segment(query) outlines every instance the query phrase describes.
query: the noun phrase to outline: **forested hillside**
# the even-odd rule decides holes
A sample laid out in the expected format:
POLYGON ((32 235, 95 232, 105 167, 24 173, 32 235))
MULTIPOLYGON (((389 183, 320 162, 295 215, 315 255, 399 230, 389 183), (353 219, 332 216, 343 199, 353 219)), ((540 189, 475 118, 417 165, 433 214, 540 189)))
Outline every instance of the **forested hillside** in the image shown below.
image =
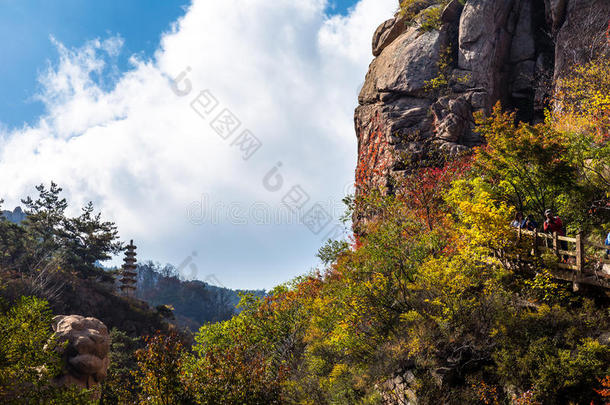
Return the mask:
POLYGON ((66 391, 48 384, 64 367, 60 357, 48 348, 53 348, 52 316, 59 314, 81 314, 98 318, 115 333, 137 337, 169 329, 169 325, 160 314, 141 301, 126 299, 117 294, 114 277, 96 264, 122 251, 115 224, 102 219, 101 214, 95 213, 92 203, 85 206, 77 217, 70 217, 65 214, 68 204, 61 195, 62 189, 53 183, 47 188, 43 184, 37 187, 38 195, 34 198, 28 197, 22 201, 26 216, 17 224, 0 215, 0 399, 6 403, 23 403, 34 401, 65 403, 81 403, 88 398, 71 389, 66 391))
MULTIPOLYGON (((173 344, 173 337, 162 337, 147 349, 150 355, 160 341, 174 349, 173 362, 158 367, 154 379, 181 373, 172 383, 173 393, 145 388, 147 395, 172 402, 269 404, 274 403, 328 404, 419 403, 427 404, 502 403, 529 404, 605 403, 610 387, 610 324, 608 291, 594 286, 574 293, 572 283, 560 281, 552 274, 566 259, 551 252, 534 253, 531 238, 518 239, 518 227, 510 226, 518 210, 542 224, 546 209, 551 209, 565 221, 568 235, 579 231, 600 245, 610 229, 610 167, 609 125, 610 63, 605 57, 575 69, 560 91, 562 110, 548 111, 545 121, 534 125, 517 121, 513 113, 503 112, 499 103, 489 118, 479 115, 476 129, 487 144, 456 157, 437 152, 436 167, 418 167, 396 184, 394 195, 371 189, 352 200, 350 207, 361 220, 360 231, 350 243, 333 241, 319 251, 327 267, 272 290, 266 298, 244 298, 242 312, 231 320, 202 327, 191 352, 173 344)), ((602 263, 604 251, 587 252, 589 263, 602 263)))
POLYGON ((148 262, 138 265, 138 279, 136 293, 136 297, 147 302, 154 307, 161 306, 170 306, 175 317, 176 323, 182 327, 186 327, 195 332, 205 323, 223 321, 229 319, 238 312, 237 306, 240 300, 240 294, 251 294, 261 297, 265 296, 265 291, 240 291, 212 285, 198 280, 182 280, 179 273, 175 267, 171 265, 161 266, 152 262, 148 262))
POLYGON ((100 268, 99 263, 123 252, 116 224, 104 220, 90 202, 76 218, 66 215, 68 204, 56 184, 37 186, 38 196, 23 199, 24 215, 0 216, 0 402, 20 404, 217 404, 384 405, 487 404, 535 405, 610 404, 610 28, 607 24, 609 3, 603 0, 402 0, 394 18, 383 23, 373 37, 373 60, 359 99, 355 122, 358 141, 358 164, 355 175, 356 195, 345 196, 346 218, 353 218, 353 234, 346 240, 330 240, 317 252, 322 266, 270 291, 232 291, 202 282, 182 280, 176 267, 140 262, 135 297, 117 293, 115 277, 119 271, 100 268), (59 384, 58 377, 88 369, 85 385, 59 384), (71 317, 60 340, 57 314, 74 314, 100 318, 71 317))
MULTIPOLYGON (((358 232, 350 242, 331 241, 319 251, 326 267, 274 289, 267 296, 245 295, 238 314, 231 318, 235 295, 196 281, 186 282, 152 264, 140 265, 139 297, 164 308, 156 310, 116 295, 113 279, 95 263, 121 251, 114 225, 101 219, 89 204, 77 218, 64 216, 66 205, 57 186, 40 187, 37 199, 25 199, 27 217, 20 225, 0 219, 0 266, 2 285, 0 365, 0 395, 5 403, 89 403, 92 397, 86 390, 55 388, 50 382, 62 364, 49 348, 51 313, 82 313, 100 318, 113 329, 109 374, 102 387, 101 403, 306 404, 448 403, 521 404, 606 403, 610 395, 610 325, 608 289, 583 286, 575 293, 572 283, 556 279, 554 271, 571 260, 552 251, 534 252, 529 237, 518 238, 512 222, 518 211, 541 226, 549 209, 562 220, 568 235, 582 234, 587 242, 600 245, 610 230, 610 149, 609 145, 610 65, 606 58, 576 68, 557 94, 563 108, 549 111, 543 123, 522 123, 498 104, 489 118, 479 114, 476 129, 486 144, 456 156, 439 151, 430 154, 436 164, 417 167, 394 184, 394 194, 371 188, 348 201, 350 213, 360 219, 358 232), (208 321, 196 334, 194 345, 188 336, 171 331, 163 317, 171 318, 173 312, 180 324, 193 328, 208 321)), ((604 252, 589 250, 584 256, 606 273, 604 252)))

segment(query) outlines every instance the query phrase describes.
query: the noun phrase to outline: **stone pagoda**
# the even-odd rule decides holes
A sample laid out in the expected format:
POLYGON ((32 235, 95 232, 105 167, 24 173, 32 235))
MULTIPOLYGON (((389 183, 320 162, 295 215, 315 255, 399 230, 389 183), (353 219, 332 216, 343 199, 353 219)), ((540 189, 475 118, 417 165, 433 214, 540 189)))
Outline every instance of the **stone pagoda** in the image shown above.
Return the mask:
POLYGON ((131 297, 135 295, 137 271, 136 260, 135 255, 136 257, 136 247, 133 243, 132 239, 129 244, 125 253, 124 263, 122 267, 120 282, 120 289, 123 295, 131 297))

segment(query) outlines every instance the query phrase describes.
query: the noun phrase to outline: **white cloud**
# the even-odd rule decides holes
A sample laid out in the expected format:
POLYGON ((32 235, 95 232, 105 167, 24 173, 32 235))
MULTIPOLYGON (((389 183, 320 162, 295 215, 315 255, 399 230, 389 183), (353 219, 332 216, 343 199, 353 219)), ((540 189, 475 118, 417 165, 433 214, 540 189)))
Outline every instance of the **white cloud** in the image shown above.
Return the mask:
POLYGON ((226 204, 237 202, 245 209, 258 200, 276 208, 291 185, 300 184, 310 195, 312 201, 339 200, 354 176, 356 141, 353 129, 353 108, 371 56, 370 39, 375 27, 394 13, 396 0, 361 0, 347 16, 325 16, 325 0, 223 0, 195 0, 186 13, 163 37, 153 60, 132 59, 133 68, 118 78, 110 91, 103 81, 124 42, 120 36, 88 42, 78 49, 68 49, 55 41, 60 61, 41 76, 41 97, 48 112, 31 126, 8 132, 3 128, 0 143, 0 182, 6 206, 33 192, 33 185, 53 180, 62 185, 75 208, 92 199, 105 215, 118 223, 123 239, 133 238, 140 246, 140 257, 177 263, 193 251, 199 252, 196 261, 202 279, 211 272, 230 287, 267 287, 307 270, 323 235, 314 236, 302 225, 259 226, 222 224, 194 226, 187 220, 186 209, 203 194, 226 204), (217 135, 190 107, 190 103, 203 89, 209 89, 225 108, 229 108, 264 144, 248 162, 242 159, 239 151, 217 135), (279 160, 285 188, 273 194, 263 187, 262 178, 279 160), (168 81, 187 69, 193 92, 182 98, 173 92, 168 81))

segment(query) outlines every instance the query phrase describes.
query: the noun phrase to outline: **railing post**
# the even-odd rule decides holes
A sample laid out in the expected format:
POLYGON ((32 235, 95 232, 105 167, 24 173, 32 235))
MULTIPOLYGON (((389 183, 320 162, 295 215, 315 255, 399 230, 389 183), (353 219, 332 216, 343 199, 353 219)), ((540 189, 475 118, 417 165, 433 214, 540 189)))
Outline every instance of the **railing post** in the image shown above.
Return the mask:
POLYGON ((582 232, 580 230, 576 236, 576 264, 577 270, 574 276, 573 287, 573 291, 576 292, 580 290, 580 283, 577 282, 576 279, 579 279, 583 271, 584 263, 584 248, 582 236, 582 232))
POLYGON ((557 232, 553 232, 552 237, 553 235, 553 241, 552 239, 553 246, 553 250, 556 256, 559 257, 559 245, 558 236, 557 232))
POLYGON ((538 230, 536 227, 533 232, 534 232, 533 239, 533 254, 534 256, 538 256, 538 247, 539 241, 538 230))
POLYGON ((580 230, 576 236, 576 265, 578 269, 577 271, 580 273, 583 271, 584 263, 584 249, 581 230, 580 230))

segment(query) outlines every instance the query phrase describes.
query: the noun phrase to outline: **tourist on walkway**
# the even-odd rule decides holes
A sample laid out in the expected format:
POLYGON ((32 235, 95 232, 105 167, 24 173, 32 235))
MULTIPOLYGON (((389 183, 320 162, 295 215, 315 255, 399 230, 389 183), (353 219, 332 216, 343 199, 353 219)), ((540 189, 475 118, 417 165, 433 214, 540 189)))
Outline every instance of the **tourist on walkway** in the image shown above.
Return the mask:
POLYGON ((552 210, 548 209, 545 212, 544 231, 548 233, 556 233, 561 236, 566 236, 563 228, 563 223, 561 219, 553 214, 552 210))
MULTIPOLYGON (((610 232, 609 232, 605 241, 605 245, 608 246, 610 246, 610 232)), ((607 254, 610 255, 610 247, 607 251, 607 254)))
POLYGON ((536 221, 534 220, 532 215, 528 215, 525 220, 524 224, 524 228, 530 231, 533 231, 538 228, 538 225, 536 221))
MULTIPOLYGON (((548 209, 545 212, 544 231, 551 234, 555 233, 560 236, 565 236, 565 233, 562 220, 557 216, 553 215, 552 210, 548 209)), ((560 241, 560 246, 562 250, 568 250, 568 245, 566 241, 560 241)), ((567 256, 562 256, 562 261, 566 262, 568 258, 567 256)))
POLYGON ((525 220, 522 212, 517 212, 514 219, 510 224, 511 227, 518 228, 524 228, 525 222, 525 220))

